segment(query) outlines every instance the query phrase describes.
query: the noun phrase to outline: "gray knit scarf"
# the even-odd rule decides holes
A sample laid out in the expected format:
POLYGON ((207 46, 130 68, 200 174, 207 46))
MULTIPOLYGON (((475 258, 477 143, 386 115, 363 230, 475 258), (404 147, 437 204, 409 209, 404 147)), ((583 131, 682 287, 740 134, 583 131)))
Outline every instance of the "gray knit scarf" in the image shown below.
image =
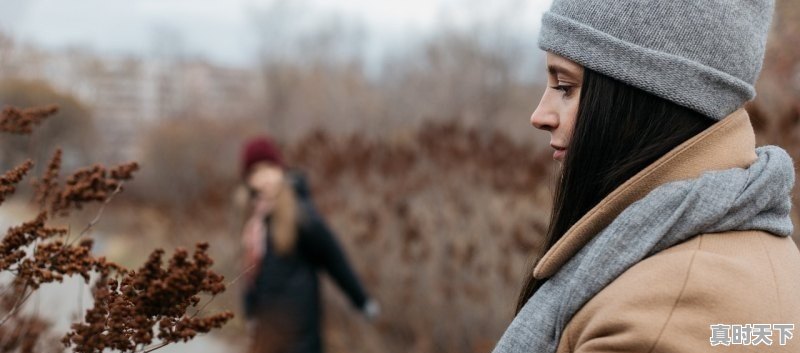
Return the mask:
POLYGON ((795 179, 793 161, 783 149, 774 146, 756 148, 758 159, 746 169, 738 168, 706 172, 696 179, 679 180, 661 185, 628 207, 608 226, 600 232, 555 274, 544 283, 513 320, 495 348, 494 353, 526 352, 549 353, 555 352, 565 326, 585 303, 625 271, 643 259, 698 234, 738 230, 761 230, 783 237, 791 235, 793 228, 789 214, 791 207, 791 191, 795 179))

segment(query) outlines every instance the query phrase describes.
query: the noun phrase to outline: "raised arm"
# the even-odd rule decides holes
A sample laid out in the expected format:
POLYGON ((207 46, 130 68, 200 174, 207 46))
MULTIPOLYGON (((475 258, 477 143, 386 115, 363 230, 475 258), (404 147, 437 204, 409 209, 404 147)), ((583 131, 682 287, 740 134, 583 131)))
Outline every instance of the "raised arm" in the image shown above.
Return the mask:
POLYGON ((368 300, 368 296, 350 265, 344 252, 333 233, 322 218, 313 207, 303 207, 303 214, 299 232, 298 244, 300 251, 318 266, 326 270, 341 289, 348 297, 353 305, 364 311, 368 300))

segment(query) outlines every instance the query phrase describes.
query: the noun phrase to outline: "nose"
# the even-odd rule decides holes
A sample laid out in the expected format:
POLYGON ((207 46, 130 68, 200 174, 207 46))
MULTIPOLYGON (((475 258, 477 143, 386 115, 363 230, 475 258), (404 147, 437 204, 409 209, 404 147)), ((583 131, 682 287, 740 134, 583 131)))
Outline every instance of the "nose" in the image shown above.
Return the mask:
POLYGON ((549 131, 555 130, 558 126, 559 120, 557 112, 549 108, 545 101, 545 97, 543 97, 536 109, 532 114, 530 120, 532 125, 538 129, 549 131))

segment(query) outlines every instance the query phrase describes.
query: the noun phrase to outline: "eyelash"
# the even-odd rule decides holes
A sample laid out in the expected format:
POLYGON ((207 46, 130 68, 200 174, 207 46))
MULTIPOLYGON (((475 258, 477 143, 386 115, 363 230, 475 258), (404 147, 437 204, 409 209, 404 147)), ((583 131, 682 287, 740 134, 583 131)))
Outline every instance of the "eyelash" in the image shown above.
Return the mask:
POLYGON ((571 92, 573 87, 571 86, 562 85, 559 85, 551 87, 552 88, 559 91, 562 91, 564 96, 568 96, 571 92))

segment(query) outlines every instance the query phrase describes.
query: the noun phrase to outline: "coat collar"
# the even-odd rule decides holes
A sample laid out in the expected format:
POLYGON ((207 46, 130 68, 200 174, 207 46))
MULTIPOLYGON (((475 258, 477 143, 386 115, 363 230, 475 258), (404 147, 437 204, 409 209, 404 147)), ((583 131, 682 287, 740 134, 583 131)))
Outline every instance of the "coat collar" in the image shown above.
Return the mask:
POLYGON ((677 180, 697 178, 705 171, 730 169, 737 167, 746 168, 757 159, 755 151, 755 134, 748 115, 744 109, 739 109, 711 126, 704 131, 681 144, 632 177, 608 195, 576 222, 552 248, 548 250, 535 267, 533 274, 536 279, 550 278, 571 258, 598 233, 612 222, 624 209, 637 200, 642 198, 659 185, 677 180))

